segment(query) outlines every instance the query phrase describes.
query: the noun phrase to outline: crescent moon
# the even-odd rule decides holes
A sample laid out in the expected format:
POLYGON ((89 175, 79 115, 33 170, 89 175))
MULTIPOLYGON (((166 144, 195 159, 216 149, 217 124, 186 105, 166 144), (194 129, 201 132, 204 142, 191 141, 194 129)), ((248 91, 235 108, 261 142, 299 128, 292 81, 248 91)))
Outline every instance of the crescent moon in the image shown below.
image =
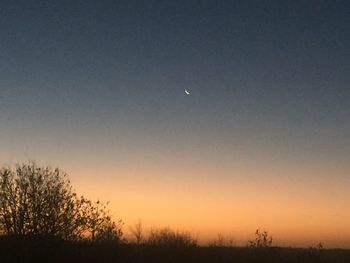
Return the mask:
POLYGON ((188 90, 187 92, 187 89, 185 89, 185 93, 186 95, 190 95, 191 94, 188 90))

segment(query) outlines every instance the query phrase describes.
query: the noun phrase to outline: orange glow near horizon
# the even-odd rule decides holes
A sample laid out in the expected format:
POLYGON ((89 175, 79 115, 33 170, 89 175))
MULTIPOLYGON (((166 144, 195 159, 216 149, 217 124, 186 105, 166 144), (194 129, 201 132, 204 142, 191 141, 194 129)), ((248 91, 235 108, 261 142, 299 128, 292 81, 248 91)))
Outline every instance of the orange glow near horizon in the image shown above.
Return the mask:
MULTIPOLYGON (((259 147, 242 148, 222 147, 218 153, 215 147, 204 143, 197 149, 193 150, 183 144, 157 148, 153 144, 128 147, 121 145, 120 150, 109 149, 87 144, 84 139, 84 144, 76 145, 72 151, 47 153, 44 148, 33 153, 38 164, 57 166, 67 172, 77 192, 89 198, 110 201, 110 210, 115 217, 124 221, 124 233, 128 235, 129 226, 133 225, 140 219, 146 229, 170 226, 174 229, 189 231, 199 238, 200 244, 206 244, 217 237, 218 232, 238 245, 247 245, 247 240, 254 239, 254 232, 258 228, 267 230, 273 237, 275 245, 296 246, 313 246, 320 242, 326 247, 337 247, 350 248, 350 211, 348 207, 350 196, 348 192, 349 180, 347 176, 350 166, 341 159, 335 159, 321 153, 317 156, 304 154, 300 156, 299 152, 278 155, 273 149, 266 147, 259 151, 259 147)), ((11 165, 28 159, 9 153, 12 159, 3 165, 11 165)), ((7 156, 3 155, 1 160, 8 160, 7 156)))
POLYGON ((124 232, 128 236, 128 229, 140 219, 146 231, 152 228, 164 227, 168 226, 174 229, 189 231, 199 238, 200 244, 206 244, 220 233, 227 239, 232 239, 235 245, 245 245, 249 239, 253 239, 255 228, 265 229, 273 236, 275 245, 294 246, 312 246, 321 242, 327 247, 350 247, 350 227, 348 223, 350 212, 346 208, 350 201, 345 182, 336 182, 332 180, 330 168, 321 165, 316 169, 306 164, 297 168, 283 164, 272 168, 257 161, 254 164, 249 162, 233 163, 229 165, 217 167, 209 164, 195 163, 191 166, 184 162, 183 166, 166 163, 146 166, 141 163, 132 167, 127 165, 123 167, 111 164, 94 171, 91 167, 70 167, 69 174, 78 192, 90 198, 110 201, 110 208, 115 217, 124 220, 124 232), (311 179, 317 174, 317 180, 311 179), (219 176, 209 176, 215 173, 219 176))

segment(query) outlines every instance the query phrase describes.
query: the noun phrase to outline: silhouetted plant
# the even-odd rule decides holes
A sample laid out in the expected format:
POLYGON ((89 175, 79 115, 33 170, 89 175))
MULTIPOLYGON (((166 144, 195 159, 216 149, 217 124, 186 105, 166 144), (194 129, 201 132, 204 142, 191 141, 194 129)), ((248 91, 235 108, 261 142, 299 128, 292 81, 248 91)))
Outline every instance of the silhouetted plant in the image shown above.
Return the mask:
POLYGON ((220 233, 218 233, 217 236, 217 238, 213 241, 209 243, 209 246, 212 247, 232 247, 233 245, 233 239, 227 239, 220 233))
POLYGON ((88 200, 85 204, 86 226, 88 231, 88 239, 94 242, 116 242, 121 240, 122 234, 121 227, 123 224, 121 220, 116 221, 118 222, 113 221, 107 209, 108 202, 106 205, 100 201, 92 202, 88 200))
POLYGON ((160 229, 155 229, 151 230, 149 236, 147 240, 147 245, 158 246, 180 247, 193 247, 197 246, 197 239, 196 239, 188 232, 181 232, 177 231, 177 232, 174 231, 169 228, 164 228, 160 229))
POLYGON ((320 242, 315 245, 317 246, 310 246, 309 249, 314 250, 320 250, 324 249, 324 245, 320 242))
POLYGON ((86 236, 93 236, 92 240, 95 241, 108 238, 119 239, 122 235, 120 226, 121 222, 113 222, 105 206, 100 206, 99 202, 93 203, 82 196, 80 197, 74 192, 66 174, 59 169, 52 169, 49 167, 39 167, 34 163, 17 165, 15 169, 5 168, 0 171, 0 227, 3 233, 9 235, 35 235, 56 236, 68 240, 77 240, 86 238, 86 236))
POLYGON ((272 238, 268 233, 267 231, 260 231, 258 228, 255 233, 255 240, 248 241, 248 246, 254 248, 264 248, 271 247, 272 243, 272 238))
POLYGON ((138 245, 142 244, 144 241, 144 237, 142 225, 141 221, 139 220, 133 227, 129 227, 130 231, 132 235, 133 241, 138 245))

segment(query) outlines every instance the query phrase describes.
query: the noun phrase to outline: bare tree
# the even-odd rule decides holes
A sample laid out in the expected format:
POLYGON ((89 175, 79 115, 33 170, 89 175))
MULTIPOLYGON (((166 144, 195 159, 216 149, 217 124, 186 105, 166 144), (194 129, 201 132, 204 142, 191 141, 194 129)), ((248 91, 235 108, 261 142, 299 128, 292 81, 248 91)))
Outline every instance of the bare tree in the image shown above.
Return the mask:
POLYGON ((113 221, 111 216, 109 210, 107 209, 108 203, 106 204, 100 201, 93 202, 87 201, 84 208, 85 213, 87 230, 88 235, 87 238, 93 242, 117 242, 121 241, 122 234, 121 227, 124 223, 120 220, 116 221, 118 222, 113 221))
POLYGON ((49 167, 40 167, 33 163, 17 165, 15 169, 3 168, 0 172, 0 228, 2 232, 8 235, 45 235, 56 236, 68 240, 84 239, 88 235, 94 241, 105 239, 120 239, 122 234, 121 229, 121 221, 114 222, 105 206, 98 202, 94 203, 82 196, 78 197, 76 193, 74 192, 66 174, 59 169, 52 169, 49 167))

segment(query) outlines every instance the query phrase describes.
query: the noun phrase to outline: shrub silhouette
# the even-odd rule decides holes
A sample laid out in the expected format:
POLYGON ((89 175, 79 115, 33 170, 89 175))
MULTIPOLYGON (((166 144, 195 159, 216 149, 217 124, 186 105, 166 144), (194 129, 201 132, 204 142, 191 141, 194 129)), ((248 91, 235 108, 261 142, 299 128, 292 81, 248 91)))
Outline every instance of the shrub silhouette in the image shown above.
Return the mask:
POLYGON ((197 246, 197 240, 194 238, 192 236, 189 232, 180 232, 178 231, 176 232, 167 227, 165 228, 159 229, 155 229, 151 230, 148 238, 146 244, 153 246, 157 246, 178 247, 193 247, 197 246))
POLYGON ((33 163, 17 165, 15 169, 3 168, 0 172, 0 228, 3 233, 7 235, 30 235, 55 236, 67 240, 74 240, 87 239, 93 241, 108 240, 120 240, 122 235, 121 228, 121 221, 113 222, 106 207, 99 202, 94 203, 82 196, 79 197, 73 190, 70 182, 66 174, 59 169, 52 169, 49 167, 40 167, 33 163))
POLYGON ((248 246, 254 248, 264 248, 271 247, 272 243, 272 238, 268 233, 267 231, 260 231, 258 228, 255 233, 255 240, 248 241, 248 246))
POLYGON ((129 227, 130 231, 132 235, 133 242, 137 245, 139 245, 143 243, 144 241, 144 237, 142 223, 140 219, 133 227, 129 227))
POLYGON ((218 234, 216 239, 208 243, 209 247, 233 247, 233 240, 232 238, 230 239, 225 238, 223 234, 219 233, 218 234))

